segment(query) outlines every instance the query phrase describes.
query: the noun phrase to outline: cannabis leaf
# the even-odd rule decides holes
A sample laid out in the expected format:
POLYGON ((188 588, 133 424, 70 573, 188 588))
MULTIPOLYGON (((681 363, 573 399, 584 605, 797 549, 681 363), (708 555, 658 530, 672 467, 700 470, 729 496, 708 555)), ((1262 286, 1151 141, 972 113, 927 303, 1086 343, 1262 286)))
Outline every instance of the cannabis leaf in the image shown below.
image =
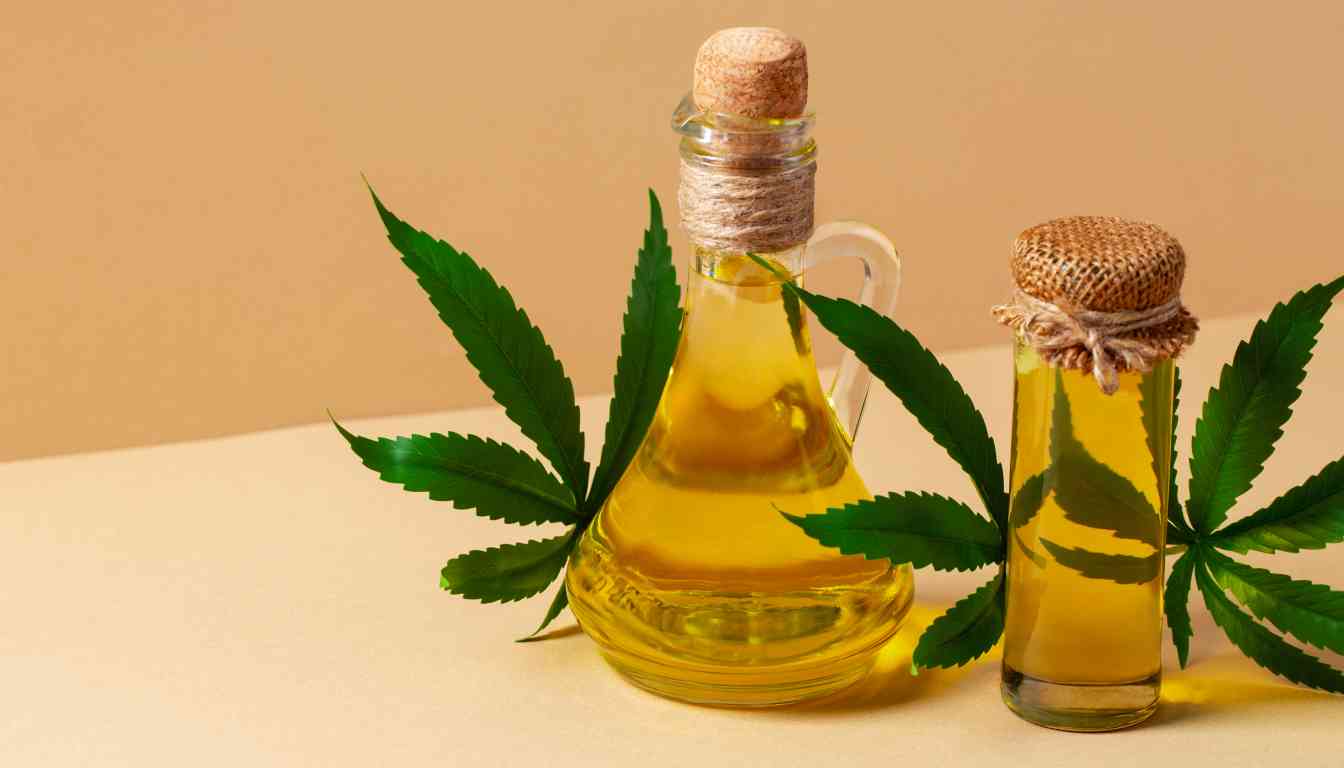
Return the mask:
MULTIPOLYGON (((1162 562, 1157 551, 1161 517, 1145 495, 1123 476, 1092 456, 1076 435, 1062 371, 1055 370, 1051 420, 1050 465, 1043 472, 1027 480, 1013 496, 1010 516, 1015 534, 1039 509, 1046 493, 1051 493, 1064 518, 1081 526, 1106 531, 1116 538, 1138 541, 1155 549, 1149 557, 1109 553, 1064 546, 1043 538, 1038 541, 1056 564, 1070 569, 1087 578, 1107 580, 1122 584, 1141 584, 1158 577, 1162 562)), ((1150 383, 1163 377, 1156 371, 1141 384, 1141 397, 1150 404, 1149 410, 1160 410, 1160 387, 1150 383)), ((1020 551, 1039 567, 1047 567, 1051 562, 1016 538, 1020 551)), ((1152 463, 1159 484, 1166 452, 1163 447, 1158 447, 1152 463)), ((1143 415, 1146 429, 1162 429, 1160 415, 1143 415)), ((1157 445, 1153 432, 1147 433, 1150 450, 1157 445)))
POLYGON ((1256 324, 1250 339, 1239 344, 1232 362, 1223 368, 1218 385, 1210 391, 1196 425, 1190 465, 1190 487, 1186 507, 1194 530, 1207 535, 1220 526, 1238 497, 1248 489, 1263 467, 1292 412, 1290 407, 1297 399, 1324 315, 1344 284, 1344 276, 1332 282, 1300 292, 1285 304, 1277 305, 1267 318, 1256 324))
POLYGON ((1071 569, 1088 578, 1112 581, 1121 584, 1142 584, 1153 580, 1159 575, 1162 563, 1160 555, 1156 553, 1149 556, 1136 556, 1106 553, 1060 545, 1042 537, 1038 542, 1054 559, 1058 564, 1071 569))
POLYGON ((677 347, 682 314, 679 304, 680 295, 659 201, 650 189, 650 225, 644 236, 644 245, 639 253, 624 322, 611 402, 601 458, 594 476, 593 497, 604 501, 633 457, 654 417, 677 347))
MULTIPOLYGON (((1168 512, 1168 522, 1167 537, 1169 543, 1188 544, 1194 540, 1195 533, 1187 522, 1180 502, 1177 481, 1178 474, 1177 465, 1178 452, 1176 444, 1179 422, 1178 414, 1182 384, 1180 369, 1173 365, 1173 402, 1172 406, 1169 480, 1166 501, 1168 512)), ((1144 399, 1144 407, 1152 407, 1149 400, 1144 399)))
POLYGON ((1234 605, 1209 575, 1203 563, 1198 563, 1195 570, 1196 581, 1216 624, 1223 629, 1228 638, 1250 658, 1270 671, 1301 685, 1337 693, 1344 693, 1344 674, 1297 648, 1253 620, 1234 605))
POLYGON ((1039 512, 1050 489, 1046 484, 1046 472, 1041 472, 1027 478, 1012 496, 1009 515, 1009 525, 1015 529, 1024 526, 1039 512))
MULTIPOLYGON (((968 474, 989 515, 987 520, 961 502, 931 494, 893 494, 802 517, 784 516, 808 535, 843 552, 945 570, 961 570, 1003 563, 1009 507, 1002 469, 983 417, 953 375, 913 335, 876 311, 847 300, 827 298, 802 289, 790 277, 764 259, 753 255, 755 262, 781 277, 786 295, 797 297, 898 397, 917 420, 968 474)), ((1003 630, 1003 583, 1000 575, 935 620, 922 634, 913 655, 913 668, 962 666, 992 649, 1003 630)))
POLYGON ((1084 526, 1110 531, 1113 536, 1157 545, 1160 516, 1145 495, 1126 478, 1093 457, 1075 435, 1070 407, 1061 372, 1057 370, 1052 412, 1051 439, 1051 467, 1048 473, 1048 481, 1058 503, 1067 519, 1084 526))
POLYGON ((572 493, 551 475, 538 461, 509 446, 474 436, 434 434, 373 440, 352 434, 337 423, 336 427, 367 467, 379 473, 381 480, 402 485, 407 491, 428 493, 431 499, 449 502, 458 509, 475 509, 480 516, 520 525, 548 522, 572 524, 580 522, 572 493))
POLYGON ((926 493, 891 494, 857 502, 820 514, 784 517, 825 546, 836 548, 844 554, 860 554, 869 559, 884 559, 910 563, 917 568, 930 566, 938 570, 971 570, 1003 560, 1003 541, 995 525, 960 502, 938 495, 926 493))
POLYGON ((1193 635, 1193 627, 1188 607, 1188 602, 1197 556, 1188 551, 1177 558, 1172 568, 1164 592, 1164 609, 1168 625, 1172 630, 1173 642, 1177 650, 1179 662, 1182 668, 1187 664, 1189 652, 1189 642, 1193 635))
POLYGON ((555 579, 565 562, 574 536, 573 530, 560 536, 518 544, 508 544, 483 550, 476 550, 451 559, 441 571, 441 587, 454 594, 487 603, 498 601, 507 602, 530 597, 540 592, 555 579))
POLYGON ((1204 550, 1204 558, 1216 582, 1230 592, 1258 618, 1267 619, 1280 630, 1317 647, 1344 654, 1344 592, 1337 592, 1327 586, 1299 580, 1240 563, 1213 550, 1204 550))
POLYGON ((1344 541, 1344 458, 1333 462, 1299 486, 1289 491, 1263 509, 1224 527, 1208 537, 1215 546, 1245 554, 1252 549, 1271 554, 1277 551, 1296 552, 1302 549, 1320 549, 1329 544, 1344 541))
POLYGON ((412 270, 446 325, 450 328, 482 380, 511 419, 551 463, 579 502, 583 501, 588 469, 573 386, 539 329, 532 324, 525 311, 515 306, 511 294, 465 253, 406 224, 389 211, 369 189, 392 244, 403 256, 403 262, 412 270))
POLYGON ((1174 442, 1164 441, 1164 436, 1175 434, 1175 401, 1178 395, 1175 391, 1175 384, 1163 374, 1168 370, 1173 370, 1175 366, 1163 366, 1156 369, 1153 374, 1141 377, 1138 388, 1141 419, 1147 440, 1153 477, 1160 482, 1164 471, 1169 471, 1172 459, 1168 454, 1175 450, 1174 442), (1171 410, 1166 407, 1169 394, 1173 403, 1171 410))
MULTIPOLYGON (((1182 666, 1187 663, 1193 628, 1188 605, 1192 585, 1196 583, 1215 621, 1237 647, 1262 666, 1295 682, 1329 691, 1344 692, 1344 674, 1296 647, 1256 621, 1261 619, 1305 643, 1339 652, 1344 646, 1344 593, 1236 562, 1217 550, 1270 552, 1320 548, 1344 540, 1344 457, 1259 511, 1220 529, 1236 499, 1250 487, 1288 420, 1325 314, 1344 285, 1343 278, 1304 291, 1274 309, 1239 348, 1203 407, 1191 449, 1190 499, 1182 506, 1177 491, 1176 417, 1171 411, 1171 445, 1163 445, 1166 382, 1154 374, 1141 383, 1140 406, 1155 479, 1163 489, 1170 518, 1164 532, 1179 552, 1164 592, 1165 613, 1182 666), (1255 615, 1244 614, 1227 596, 1229 592, 1255 615)), ((1073 432, 1072 418, 1059 385, 1052 415, 1051 467, 1022 481, 1010 502, 1003 490, 1002 470, 980 413, 945 367, 908 332, 889 319, 852 302, 815 295, 786 280, 785 290, 796 296, 885 383, 930 434, 969 475, 993 523, 998 546, 990 547, 988 523, 959 501, 922 493, 893 494, 804 517, 785 516, 811 537, 842 552, 943 569, 958 569, 1003 562, 1006 537, 1031 521, 1051 497, 1070 521, 1154 546, 1154 554, 1145 557, 1093 552, 1038 539, 1053 561, 1091 578, 1142 584, 1160 575, 1163 555, 1159 510, 1132 483, 1092 457, 1073 432)), ((963 665, 991 649, 1003 630, 1003 572, 939 617, 924 631, 914 653, 914 669, 963 665)), ((1173 372, 1172 401, 1180 396, 1180 372, 1173 372)), ((1042 554, 1023 549, 1035 563, 1048 563, 1042 554)))
MULTIPOLYGON (((518 600, 541 593, 562 572, 570 552, 631 461, 653 418, 672 363, 680 332, 679 290, 658 199, 650 189, 650 223, 638 256, 624 320, 605 441, 591 484, 573 385, 541 333, 507 291, 467 254, 409 225, 390 212, 369 189, 389 237, 499 404, 560 477, 551 474, 539 461, 513 447, 474 436, 451 433, 372 439, 353 434, 337 423, 336 428, 365 465, 384 480, 489 518, 516 524, 560 523, 571 527, 561 536, 469 552, 449 560, 441 572, 440 586, 451 593, 488 603, 518 600)), ((545 628, 568 606, 568 595, 562 582, 534 636, 545 628)))
MULTIPOLYGON (((851 301, 826 297, 807 291, 787 280, 785 290, 801 299, 826 329, 856 354, 860 361, 899 398, 914 417, 969 475, 984 505, 999 526, 1004 525, 1008 508, 1002 469, 983 417, 961 386, 941 362, 908 331, 874 310, 851 301)), ((776 271, 763 258, 752 256, 762 267, 776 271)))
POLYGON ((962 600, 932 622, 922 635, 912 657, 912 673, 922 668, 947 668, 966 664, 982 655, 995 645, 1003 632, 1005 612, 1005 593, 1002 573, 997 573, 990 581, 962 600))
POLYGON ((1284 633, 1312 646, 1344 652, 1344 592, 1240 563, 1218 550, 1246 553, 1252 549, 1268 553, 1317 549, 1344 540, 1344 459, 1338 460, 1262 509, 1223 527, 1234 500, 1249 489, 1291 414, 1325 314, 1344 285, 1344 278, 1312 287, 1275 306, 1267 318, 1256 325, 1249 340, 1242 342, 1207 399, 1192 444, 1189 484, 1192 496, 1186 503, 1191 525, 1174 517, 1168 533, 1187 549, 1174 566, 1165 591, 1165 610, 1182 667, 1187 663, 1191 628, 1188 603, 1192 575, 1214 620, 1233 643, 1261 666, 1298 684, 1344 694, 1344 674, 1295 646, 1256 621, 1265 620, 1284 633), (1237 607, 1227 593, 1252 612, 1248 615, 1237 607))

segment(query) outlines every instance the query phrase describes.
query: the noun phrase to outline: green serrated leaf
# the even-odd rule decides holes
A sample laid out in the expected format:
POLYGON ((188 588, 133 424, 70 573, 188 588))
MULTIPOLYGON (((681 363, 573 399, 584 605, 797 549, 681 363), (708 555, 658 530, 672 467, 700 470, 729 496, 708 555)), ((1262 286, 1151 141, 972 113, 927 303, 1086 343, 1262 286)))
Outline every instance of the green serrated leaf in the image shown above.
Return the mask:
POLYGON ((1196 581, 1212 616, 1231 641, 1249 657, 1262 667, 1293 682, 1309 687, 1336 693, 1344 693, 1344 674, 1313 656, 1288 643, 1241 611, 1229 600, 1204 566, 1200 563, 1195 569, 1196 581))
POLYGON ((1185 668, 1188 662, 1190 640, 1193 635, 1193 626, 1189 611, 1189 596, 1194 570, 1199 561, 1198 551, 1191 550, 1181 555, 1173 565, 1164 590, 1164 608, 1168 625, 1172 633, 1173 643, 1176 647, 1181 668, 1185 668))
POLYGON ((1010 527, 1016 529, 1024 526, 1030 522, 1040 510, 1048 493, 1048 488, 1046 484, 1046 471, 1031 476, 1012 494, 1009 518, 1010 527))
POLYGON ((1042 537, 1039 543, 1057 563, 1077 572, 1086 578, 1110 581, 1120 584, 1144 584, 1158 577, 1162 562, 1160 553, 1142 557, 1104 553, 1060 545, 1042 537))
POLYGON ((1223 554, 1210 550, 1206 555, 1205 560, 1215 580, 1231 593, 1259 619, 1266 619, 1280 630, 1312 645, 1344 654, 1344 592, 1337 592, 1327 586, 1289 577, 1237 562, 1223 554))
POLYGON ((1150 464, 1157 487, 1163 491, 1170 486, 1170 472, 1174 462, 1173 453, 1175 449, 1175 385, 1172 376, 1174 364, 1163 362, 1155 366, 1153 370, 1141 376, 1138 389, 1141 420, 1144 427, 1150 459, 1150 464), (1169 401, 1172 405, 1171 410, 1166 409, 1169 401))
POLYGON ((655 415, 677 349, 682 313, 679 305, 680 293, 659 201, 650 189, 650 222, 638 257, 627 306, 605 436, 601 458, 594 476, 587 510, 590 515, 600 507, 631 461, 655 415))
POLYGON ((1029 523, 1039 512, 1048 494, 1046 483, 1046 471, 1031 476, 1012 494, 1009 518, 1009 530, 1020 552, 1039 568, 1044 568, 1047 564, 1045 557, 1029 546, 1021 537, 1021 529, 1029 523))
POLYGON ((916 669, 960 667, 989 652, 1001 637, 1004 627, 1004 600, 1003 577, 1000 572, 973 593, 964 598, 935 620, 922 634, 913 653, 912 666, 916 669))
POLYGON ((1008 510, 1008 496, 1004 488, 1004 473, 983 417, 960 384, 937 358, 908 331, 872 309, 847 300, 830 298, 809 292, 792 283, 785 283, 786 290, 796 292, 825 328, 838 337, 902 403, 932 437, 969 475, 985 507, 997 525, 1005 527, 1008 510))
POLYGON ((1218 386, 1211 390, 1196 425, 1190 465, 1190 486, 1186 507, 1195 530, 1208 535, 1221 525, 1238 497, 1249 488, 1263 467, 1292 412, 1291 407, 1298 397, 1324 316, 1335 296, 1344 288, 1344 276, 1328 284, 1318 285, 1295 295, 1287 303, 1276 305, 1267 318, 1257 323, 1249 339, 1238 346, 1232 363, 1223 367, 1218 386))
POLYGON ((451 559, 441 571, 440 587, 454 594, 486 603, 515 601, 536 595, 545 589, 560 573, 575 539, 573 529, 565 534, 556 537, 517 544, 508 544, 483 550, 476 550, 451 559))
POLYGON ((1039 569, 1047 568, 1048 562, 1045 556, 1036 551, 1027 544, 1023 539, 1019 528, 1011 528, 1011 535, 1017 546, 1018 551, 1030 561, 1039 569))
POLYGON ((426 492, 431 499, 450 502, 457 509, 476 509, 477 515, 514 524, 559 523, 576 523, 579 519, 572 494, 536 460, 508 446, 489 440, 452 433, 373 439, 353 434, 336 422, 336 427, 365 465, 378 473, 382 480, 400 485, 410 492, 426 492))
POLYGON ((895 563, 910 563, 917 568, 929 566, 939 570, 968 570, 1003 561, 1003 545, 1000 533, 992 523, 963 504, 949 498, 927 493, 886 494, 871 500, 863 500, 819 514, 803 516, 783 516, 825 546, 837 548, 844 554, 860 554, 869 559, 887 559, 895 563))
POLYGON ((1182 381, 1179 367, 1173 364, 1173 406, 1172 411, 1169 480, 1167 499, 1168 517, 1169 525, 1177 529, 1183 537, 1190 540, 1194 539, 1194 532, 1186 521, 1178 490, 1177 443, 1180 397, 1182 381))
MULTIPOLYGON (((781 298, 785 313, 787 323, 797 351, 801 354, 808 352, 806 337, 803 332, 804 320, 799 299, 796 292, 781 288, 781 298)), ((795 284, 794 277, 784 265, 754 253, 748 253, 747 256, 757 264, 771 273, 783 283, 788 284, 795 284)))
POLYGON ((1195 539, 1189 531, 1178 526, 1174 522, 1169 520, 1167 530, 1167 543, 1177 545, 1188 546, 1194 543, 1195 539))
POLYGON ((553 466, 581 504, 587 487, 588 469, 572 383, 542 335, 523 310, 517 307, 509 293, 467 255, 415 228, 392 214, 369 188, 392 243, 412 271, 486 385, 505 412, 553 466))
POLYGON ((1052 415, 1051 438, 1051 466, 1048 471, 1048 483, 1065 517, 1079 525, 1107 531, 1118 538, 1135 540, 1157 546, 1160 518, 1147 497, 1127 479, 1093 457, 1075 435, 1070 406, 1065 392, 1061 373, 1057 370, 1052 415))
POLYGON ((540 635, 559 615, 568 605, 568 598, 567 589, 563 580, 541 623, 532 634, 516 641, 520 643, 534 642, 543 639, 540 635))
POLYGON ((1215 532, 1209 542, 1220 548, 1244 553, 1254 550, 1270 553, 1281 551, 1296 553, 1302 549, 1318 549, 1344 540, 1344 457, 1329 464, 1308 480, 1284 494, 1266 507, 1215 532))
POLYGON ((796 293, 783 289, 781 297, 790 331, 796 350, 799 354, 808 354, 808 338, 804 332, 804 319, 799 299, 796 293))

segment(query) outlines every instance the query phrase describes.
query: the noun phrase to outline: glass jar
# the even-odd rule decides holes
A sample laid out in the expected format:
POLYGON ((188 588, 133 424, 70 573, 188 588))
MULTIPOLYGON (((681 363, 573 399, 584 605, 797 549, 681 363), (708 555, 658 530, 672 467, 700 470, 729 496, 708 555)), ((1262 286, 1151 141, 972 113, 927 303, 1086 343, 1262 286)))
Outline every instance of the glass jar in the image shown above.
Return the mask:
POLYGON ((1110 730, 1146 719, 1157 706, 1161 675, 1163 555, 1170 476, 1174 361, 1164 360, 1147 373, 1121 372, 1115 394, 1102 393, 1090 373, 1048 366, 1031 346, 1018 340, 1015 349, 1015 391, 1004 652, 1003 689, 1008 706, 1032 721, 1069 730, 1110 730))

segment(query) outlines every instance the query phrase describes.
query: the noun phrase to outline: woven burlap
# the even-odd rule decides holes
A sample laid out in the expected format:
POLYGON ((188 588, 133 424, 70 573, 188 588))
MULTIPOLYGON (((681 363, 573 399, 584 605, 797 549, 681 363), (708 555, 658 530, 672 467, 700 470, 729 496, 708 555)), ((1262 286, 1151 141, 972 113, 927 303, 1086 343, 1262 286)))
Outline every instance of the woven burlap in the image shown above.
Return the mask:
POLYGON ((1013 302, 993 308, 996 320, 1017 330, 1050 365, 1093 372, 1104 391, 1115 392, 1115 372, 1130 370, 1147 371, 1159 360, 1175 357, 1193 340, 1198 327, 1197 319, 1180 303, 1180 290, 1187 260, 1178 240, 1155 225, 1110 217, 1070 217, 1051 221, 1024 231, 1015 241, 1011 267, 1018 294, 1013 302))

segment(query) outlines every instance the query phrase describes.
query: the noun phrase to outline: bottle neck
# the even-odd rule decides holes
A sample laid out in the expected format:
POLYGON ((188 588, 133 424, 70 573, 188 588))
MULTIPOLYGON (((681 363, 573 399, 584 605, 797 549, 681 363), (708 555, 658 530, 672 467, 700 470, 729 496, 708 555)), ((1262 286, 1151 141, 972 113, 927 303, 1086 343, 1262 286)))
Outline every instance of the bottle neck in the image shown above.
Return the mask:
POLYGON ((755 119, 700 111, 688 95, 673 114, 673 127, 682 137, 679 199, 682 224, 693 244, 699 248, 730 253, 783 253, 802 245, 812 233, 817 145, 810 135, 814 119, 811 114, 793 119, 755 119))
POLYGON ((682 157, 703 167, 764 174, 786 174, 816 160, 816 144, 810 135, 816 118, 810 113, 797 118, 783 119, 759 119, 703 111, 696 106, 691 96, 686 95, 673 113, 672 128, 682 136, 681 149, 682 157))
MULTIPOLYGON (((746 257, 746 251, 729 251, 712 249, 696 245, 692 249, 692 269, 698 274, 722 281, 737 282, 736 276, 743 273, 742 265, 751 261, 746 257)), ((751 251, 752 254, 763 258, 777 267, 786 270, 800 285, 805 266, 804 261, 805 246, 799 245, 779 251, 751 251)), ((748 272, 756 284, 780 283, 782 280, 751 262, 748 272)))

